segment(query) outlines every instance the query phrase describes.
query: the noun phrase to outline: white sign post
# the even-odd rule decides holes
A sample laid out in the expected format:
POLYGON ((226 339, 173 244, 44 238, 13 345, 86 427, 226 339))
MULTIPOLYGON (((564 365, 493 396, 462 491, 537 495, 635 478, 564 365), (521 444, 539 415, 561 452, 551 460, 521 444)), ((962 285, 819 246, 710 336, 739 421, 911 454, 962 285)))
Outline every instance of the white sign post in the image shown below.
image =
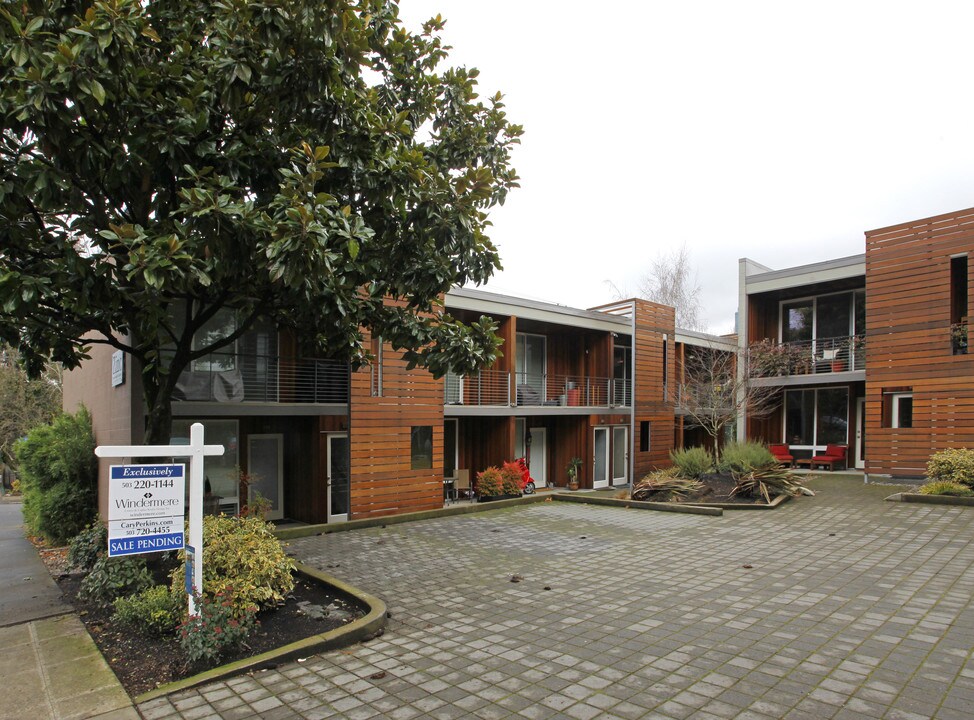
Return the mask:
MULTIPOLYGON (((98 446, 95 450, 96 456, 111 458, 154 457, 188 457, 190 470, 189 509, 189 544, 192 550, 193 563, 192 570, 192 586, 198 594, 202 593, 203 561, 202 525, 204 484, 204 456, 222 456, 225 448, 221 445, 204 445, 204 429, 202 423, 194 423, 190 428, 190 445, 144 446, 98 446)), ((192 594, 188 594, 189 613, 194 616, 198 613, 192 594)))

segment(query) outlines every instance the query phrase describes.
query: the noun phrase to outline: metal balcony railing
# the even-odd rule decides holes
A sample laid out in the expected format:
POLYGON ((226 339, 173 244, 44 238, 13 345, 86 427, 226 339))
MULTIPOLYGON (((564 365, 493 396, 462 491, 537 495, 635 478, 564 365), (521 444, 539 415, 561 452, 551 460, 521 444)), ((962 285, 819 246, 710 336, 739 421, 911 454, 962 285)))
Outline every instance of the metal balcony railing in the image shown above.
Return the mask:
POLYGON ((754 343, 748 348, 748 364, 749 372, 752 377, 769 377, 780 376, 826 374, 865 369, 865 335, 835 337, 785 343, 779 343, 769 340, 765 340, 754 343))
POLYGON ((583 376, 527 373, 509 373, 504 371, 487 370, 463 377, 449 372, 444 379, 444 403, 449 405, 492 406, 572 406, 629 407, 632 401, 632 384, 630 380, 583 376))
POLYGON ((463 376, 448 372, 444 379, 445 387, 444 403, 448 405, 496 406, 510 407, 512 394, 510 372, 491 370, 484 370, 474 374, 463 376))
POLYGON ((213 353, 191 363, 180 375, 174 395, 173 401, 237 403, 292 403, 347 404, 349 395, 348 364, 339 361, 310 358, 282 358, 278 356, 226 353, 213 353))

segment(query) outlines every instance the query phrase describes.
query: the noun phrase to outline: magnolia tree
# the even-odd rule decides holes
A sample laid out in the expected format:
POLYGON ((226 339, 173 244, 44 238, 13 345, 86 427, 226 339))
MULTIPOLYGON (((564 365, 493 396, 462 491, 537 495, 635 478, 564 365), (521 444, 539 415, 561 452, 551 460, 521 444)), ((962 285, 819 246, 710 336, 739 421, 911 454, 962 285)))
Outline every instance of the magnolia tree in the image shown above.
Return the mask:
POLYGON ((436 374, 469 371, 493 360, 499 343, 489 319, 463 325, 443 312, 440 298, 453 284, 484 283, 499 266, 498 252, 485 233, 488 213, 518 182, 509 155, 522 130, 507 120, 499 94, 481 101, 473 69, 441 69, 448 52, 437 36, 444 22, 437 16, 416 33, 404 29, 392 0, 289 0, 110 0, 90 2, 20 0, 0 4, 0 338, 18 347, 28 370, 37 375, 49 358, 76 367, 93 343, 105 343, 130 354, 140 371, 147 410, 147 441, 164 442, 171 432, 170 400, 180 374, 191 362, 235 341, 261 316, 295 332, 310 352, 359 364, 367 359, 362 329, 374 331, 436 374), (198 331, 227 310, 237 319, 228 332, 202 335, 198 331))
POLYGON ((738 365, 748 362, 736 353, 716 346, 686 346, 683 372, 680 384, 678 404, 685 414, 684 422, 687 427, 700 427, 711 439, 715 459, 720 457, 719 439, 725 428, 732 425, 743 412, 754 419, 768 415, 780 401, 780 393, 773 387, 756 383, 746 368, 738 365))

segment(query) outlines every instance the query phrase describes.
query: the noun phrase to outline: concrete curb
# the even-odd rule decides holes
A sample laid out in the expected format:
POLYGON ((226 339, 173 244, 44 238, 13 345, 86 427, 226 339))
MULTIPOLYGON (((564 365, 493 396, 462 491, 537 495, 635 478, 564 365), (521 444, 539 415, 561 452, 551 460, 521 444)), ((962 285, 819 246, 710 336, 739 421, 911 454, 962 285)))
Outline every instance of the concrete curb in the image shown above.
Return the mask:
POLYGON ((133 699, 138 704, 182 690, 293 660, 329 650, 345 647, 367 639, 379 632, 385 626, 387 609, 385 603, 377 597, 356 588, 332 576, 306 565, 297 562, 296 567, 298 573, 318 581, 350 596, 369 611, 365 616, 347 625, 328 632, 312 636, 266 652, 206 671, 185 679, 166 684, 133 699))
POLYGON ((556 493, 552 498, 558 501, 646 510, 712 516, 722 516, 723 512, 722 507, 710 506, 704 506, 700 504, 687 505, 611 498, 605 498, 582 495, 556 493))
POLYGON ((772 499, 771 504, 719 503, 694 503, 699 507, 712 508, 714 507, 726 510, 765 511, 772 510, 791 499, 790 495, 779 495, 772 499))
POLYGON ((339 523, 307 525, 291 528, 276 529, 274 533, 280 540, 286 540, 353 530, 412 522, 442 517, 482 512, 503 508, 540 502, 556 497, 556 493, 544 492, 522 497, 481 503, 456 504, 430 510, 355 520, 339 523))
POLYGON ((886 500, 912 503, 951 506, 974 507, 974 497, 963 497, 901 492, 890 496, 886 500))

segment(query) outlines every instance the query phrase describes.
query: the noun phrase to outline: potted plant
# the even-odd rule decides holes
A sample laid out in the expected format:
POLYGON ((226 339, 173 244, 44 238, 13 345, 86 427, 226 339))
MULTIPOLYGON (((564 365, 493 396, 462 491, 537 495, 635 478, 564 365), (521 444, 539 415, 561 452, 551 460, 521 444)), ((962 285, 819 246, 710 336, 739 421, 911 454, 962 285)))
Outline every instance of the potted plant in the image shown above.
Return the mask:
POLYGON ((567 466, 568 480, 568 489, 573 491, 579 488, 578 474, 583 461, 578 457, 573 457, 569 462, 567 466))

